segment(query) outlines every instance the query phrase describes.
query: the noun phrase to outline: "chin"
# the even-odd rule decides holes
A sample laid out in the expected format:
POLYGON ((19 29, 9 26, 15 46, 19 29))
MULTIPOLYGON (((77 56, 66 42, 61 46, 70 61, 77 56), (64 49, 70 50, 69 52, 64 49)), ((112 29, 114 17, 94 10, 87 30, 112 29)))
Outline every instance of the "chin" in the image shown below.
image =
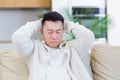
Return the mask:
POLYGON ((56 48, 60 45, 59 44, 58 42, 54 43, 51 43, 50 46, 54 48, 56 48))
POLYGON ((59 45, 55 45, 51 44, 50 47, 55 48, 59 47, 57 46, 59 45))
POLYGON ((59 46, 50 46, 53 48, 57 48, 59 46))

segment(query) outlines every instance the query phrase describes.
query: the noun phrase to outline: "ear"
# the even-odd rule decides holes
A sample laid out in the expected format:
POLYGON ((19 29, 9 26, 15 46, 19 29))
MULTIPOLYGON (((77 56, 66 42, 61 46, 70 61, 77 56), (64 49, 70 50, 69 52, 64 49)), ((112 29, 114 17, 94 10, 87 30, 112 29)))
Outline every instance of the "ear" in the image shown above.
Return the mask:
POLYGON ((41 27, 40 32, 42 35, 43 33, 43 29, 41 27))
POLYGON ((68 30, 68 27, 64 26, 63 27, 64 30, 68 30))

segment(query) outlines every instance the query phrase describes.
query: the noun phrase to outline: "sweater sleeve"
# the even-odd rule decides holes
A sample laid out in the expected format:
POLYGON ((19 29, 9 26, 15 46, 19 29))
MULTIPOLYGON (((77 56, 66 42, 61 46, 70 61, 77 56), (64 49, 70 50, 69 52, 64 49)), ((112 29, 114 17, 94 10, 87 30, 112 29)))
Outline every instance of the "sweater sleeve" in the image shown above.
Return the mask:
POLYGON ((85 55, 89 53, 88 52, 92 46, 94 42, 95 37, 94 36, 93 32, 88 29, 82 25, 78 24, 79 23, 74 23, 69 21, 65 21, 65 26, 69 27, 67 28, 75 37, 76 38, 68 42, 71 44, 71 47, 76 49, 76 50, 79 54, 81 58, 84 58, 85 55))
POLYGON ((26 58, 27 56, 28 58, 34 49, 34 39, 32 38, 34 34, 35 34, 40 30, 41 24, 40 20, 36 20, 38 21, 28 22, 24 25, 19 28, 18 30, 13 33, 12 38, 12 43, 14 47, 22 56, 26 58))

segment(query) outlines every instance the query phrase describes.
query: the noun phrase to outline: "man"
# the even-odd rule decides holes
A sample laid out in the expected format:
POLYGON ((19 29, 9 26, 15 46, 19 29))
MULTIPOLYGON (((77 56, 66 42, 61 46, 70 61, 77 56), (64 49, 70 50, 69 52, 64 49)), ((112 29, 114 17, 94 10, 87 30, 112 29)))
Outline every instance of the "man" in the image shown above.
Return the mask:
POLYGON ((81 25, 69 21, 65 21, 64 23, 64 19, 59 13, 55 12, 49 12, 45 14, 44 15, 42 19, 43 20, 40 20, 32 22, 28 22, 28 23, 24 25, 14 33, 12 37, 12 41, 15 47, 19 52, 26 60, 26 62, 28 66, 30 75, 29 76, 29 80, 92 80, 89 73, 88 72, 81 59, 87 54, 92 45, 94 41, 94 36, 92 32, 81 25), (65 29, 67 30, 75 36, 75 39, 68 41, 63 40, 64 30, 65 29), (33 38, 38 31, 41 35, 42 35, 43 39, 38 39, 36 40, 33 38))

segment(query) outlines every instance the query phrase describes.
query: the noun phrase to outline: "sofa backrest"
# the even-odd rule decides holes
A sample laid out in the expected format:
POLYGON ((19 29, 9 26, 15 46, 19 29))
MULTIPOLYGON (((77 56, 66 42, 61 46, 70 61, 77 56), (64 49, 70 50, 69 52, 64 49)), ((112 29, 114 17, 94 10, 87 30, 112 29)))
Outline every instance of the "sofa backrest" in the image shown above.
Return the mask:
POLYGON ((0 80, 28 80, 28 69, 26 64, 23 58, 15 51, 9 50, 5 50, 7 51, 0 52, 0 80))
POLYGON ((94 46, 91 51, 91 63, 94 79, 95 80, 120 80, 120 46, 112 46, 105 44, 98 44, 94 45, 94 46))

